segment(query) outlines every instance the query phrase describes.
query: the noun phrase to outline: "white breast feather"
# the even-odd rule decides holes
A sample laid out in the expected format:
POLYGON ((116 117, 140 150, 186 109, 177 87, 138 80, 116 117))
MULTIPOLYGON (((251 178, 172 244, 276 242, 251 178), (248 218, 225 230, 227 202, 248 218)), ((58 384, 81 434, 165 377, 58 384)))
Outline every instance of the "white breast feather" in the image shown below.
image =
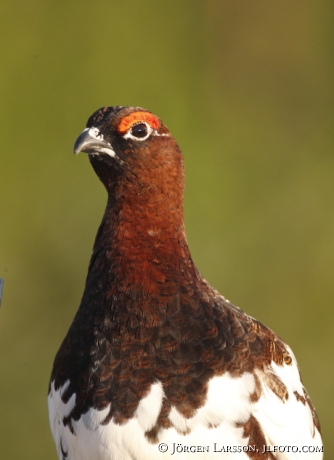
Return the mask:
MULTIPOLYGON (((272 370, 282 381, 288 389, 289 399, 284 403, 261 381, 263 393, 256 403, 250 403, 250 395, 255 391, 255 380, 253 374, 245 373, 240 378, 232 378, 229 373, 213 378, 209 383, 206 404, 195 412, 193 417, 186 419, 173 407, 169 415, 174 428, 162 429, 159 433, 159 441, 168 444, 168 453, 159 453, 158 444, 149 443, 144 432, 153 428, 157 420, 165 396, 160 381, 153 384, 149 392, 138 406, 133 418, 123 425, 117 425, 112 420, 106 425, 100 425, 109 412, 109 406, 101 411, 92 408, 76 422, 72 422, 75 435, 62 422, 64 416, 68 415, 75 403, 74 394, 65 406, 61 399, 61 395, 66 389, 68 382, 56 392, 52 384, 49 399, 50 423, 57 446, 59 458, 62 460, 60 444, 68 454, 65 460, 155 460, 159 458, 163 460, 170 458, 178 460, 212 460, 227 459, 250 460, 246 453, 213 452, 215 443, 219 446, 248 446, 248 438, 244 438, 243 428, 235 425, 247 421, 252 414, 259 422, 266 437, 267 445, 322 446, 320 435, 314 427, 311 412, 307 404, 297 401, 293 391, 303 395, 303 388, 300 381, 298 369, 293 354, 289 351, 293 359, 292 365, 279 366, 272 364, 272 370), (189 446, 209 446, 210 451, 197 453, 185 452, 173 454, 173 443, 189 446)), ((321 460, 323 453, 277 453, 276 460, 306 460, 321 460)))
POLYGON ((141 400, 135 413, 135 417, 136 417, 140 426, 144 432, 151 430, 155 425, 161 409, 164 393, 160 382, 157 382, 152 385, 150 390, 146 397, 141 400))
MULTIPOLYGON (((318 431, 314 425, 311 411, 307 403, 305 405, 295 397, 294 391, 297 391, 300 396, 304 396, 304 389, 302 385, 296 360, 290 348, 286 347, 292 359, 292 364, 280 366, 274 363, 270 364, 273 371, 287 387, 289 395, 288 399, 284 403, 262 382, 263 393, 258 402, 254 404, 252 412, 259 422, 268 440, 268 444, 279 446, 297 446, 301 448, 304 446, 313 446, 322 447, 322 442, 321 437, 318 431)), ((321 452, 308 453, 302 452, 285 452, 283 453, 277 453, 277 460, 305 460, 306 456, 310 460, 321 460, 323 455, 321 452)))

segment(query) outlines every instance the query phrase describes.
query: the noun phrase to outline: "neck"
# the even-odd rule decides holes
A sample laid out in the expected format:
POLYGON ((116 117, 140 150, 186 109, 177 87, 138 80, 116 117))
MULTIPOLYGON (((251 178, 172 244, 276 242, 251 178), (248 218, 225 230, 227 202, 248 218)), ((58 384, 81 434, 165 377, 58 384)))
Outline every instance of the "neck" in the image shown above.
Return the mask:
POLYGON ((96 238, 86 286, 83 303, 91 304, 91 299, 86 298, 86 292, 93 293, 95 305, 113 308, 114 301, 124 304, 133 303, 136 310, 142 310, 148 308, 151 303, 153 309, 159 309, 180 295, 180 287, 185 284, 189 286, 199 275, 192 261, 185 235, 182 200, 183 196, 183 184, 175 183, 170 188, 164 179, 163 184, 159 184, 159 180, 139 186, 132 181, 119 181, 114 188, 108 190, 108 201, 105 213, 96 238))

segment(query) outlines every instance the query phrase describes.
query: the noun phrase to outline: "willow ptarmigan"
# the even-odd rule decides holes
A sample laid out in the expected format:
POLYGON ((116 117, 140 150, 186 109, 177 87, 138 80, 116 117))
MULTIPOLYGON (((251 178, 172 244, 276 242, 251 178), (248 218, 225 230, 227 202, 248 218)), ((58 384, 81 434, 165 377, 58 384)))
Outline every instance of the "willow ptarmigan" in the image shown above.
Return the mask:
POLYGON ((183 208, 184 171, 182 154, 175 140, 160 119, 145 109, 119 106, 101 108, 91 116, 75 144, 74 153, 86 152, 93 167, 109 194, 106 209, 96 237, 81 304, 70 328, 56 356, 50 382, 48 401, 51 427, 59 458, 63 460, 152 460, 172 458, 180 460, 259 459, 264 460, 321 459, 323 450, 318 417, 301 381, 295 358, 290 348, 273 332, 232 304, 211 287, 199 273, 190 255, 185 234, 183 208))

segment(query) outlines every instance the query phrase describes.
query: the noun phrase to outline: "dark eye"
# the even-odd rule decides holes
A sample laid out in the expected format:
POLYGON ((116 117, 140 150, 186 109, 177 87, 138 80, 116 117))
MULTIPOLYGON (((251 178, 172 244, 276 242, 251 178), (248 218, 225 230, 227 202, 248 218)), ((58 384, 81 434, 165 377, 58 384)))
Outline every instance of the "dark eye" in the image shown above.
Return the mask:
POLYGON ((131 128, 131 133, 134 137, 141 138, 147 136, 148 132, 147 125, 144 123, 138 123, 131 128))

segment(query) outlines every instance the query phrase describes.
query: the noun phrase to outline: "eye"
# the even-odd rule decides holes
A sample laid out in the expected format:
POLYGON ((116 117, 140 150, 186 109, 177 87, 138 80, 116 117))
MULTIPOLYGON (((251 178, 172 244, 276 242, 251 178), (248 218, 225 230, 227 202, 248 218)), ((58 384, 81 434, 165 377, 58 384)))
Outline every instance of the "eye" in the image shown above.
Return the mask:
POLYGON ((131 132, 132 136, 133 136, 140 139, 145 137, 148 133, 148 128, 146 124, 147 123, 138 123, 131 128, 131 132))
POLYGON ((123 136, 124 139, 132 139, 136 141, 143 141, 145 140, 152 134, 153 130, 151 126, 147 123, 142 121, 139 121, 139 122, 132 125, 123 136))

